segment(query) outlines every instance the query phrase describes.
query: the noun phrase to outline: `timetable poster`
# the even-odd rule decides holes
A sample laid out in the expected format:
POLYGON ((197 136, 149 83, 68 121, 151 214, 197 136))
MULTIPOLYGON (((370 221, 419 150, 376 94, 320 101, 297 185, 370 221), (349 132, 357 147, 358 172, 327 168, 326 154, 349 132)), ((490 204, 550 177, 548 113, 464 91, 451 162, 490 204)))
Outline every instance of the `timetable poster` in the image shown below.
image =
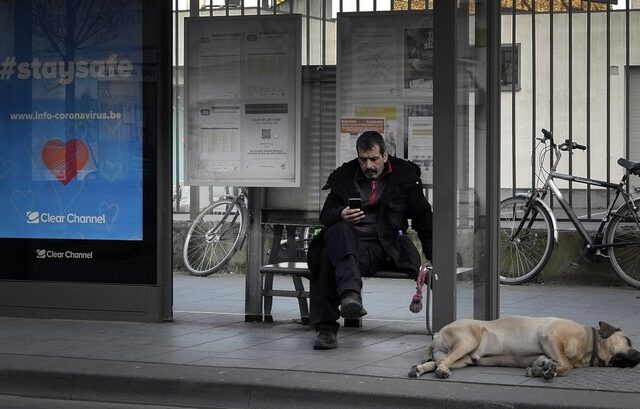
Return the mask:
POLYGON ((301 21, 298 15, 269 16, 196 17, 187 19, 186 32, 186 97, 187 103, 185 127, 185 177, 187 185, 228 186, 300 186, 300 55, 301 45, 299 33, 301 21))
MULTIPOLYGON (((427 114, 412 112, 412 106, 433 106, 433 17, 430 12, 418 11, 364 13, 339 13, 338 18, 337 93, 337 128, 342 118, 357 117, 375 117, 384 118, 384 137, 390 154, 405 159, 422 161, 423 169, 427 169, 430 159, 424 158, 426 150, 423 135, 424 127, 413 120, 409 121, 409 115, 423 117, 427 114), (415 147, 419 147, 420 157, 415 157, 415 147)), ((344 149, 345 138, 343 132, 337 132, 336 166, 350 159, 351 153, 344 149)))
POLYGON ((69 1, 0 2, 0 20, 3 25, 3 37, 0 41, 0 157, 0 238, 9 238, 140 241, 143 237, 142 200, 142 0, 102 0, 98 8, 95 2, 73 2, 74 7, 64 7, 69 1))

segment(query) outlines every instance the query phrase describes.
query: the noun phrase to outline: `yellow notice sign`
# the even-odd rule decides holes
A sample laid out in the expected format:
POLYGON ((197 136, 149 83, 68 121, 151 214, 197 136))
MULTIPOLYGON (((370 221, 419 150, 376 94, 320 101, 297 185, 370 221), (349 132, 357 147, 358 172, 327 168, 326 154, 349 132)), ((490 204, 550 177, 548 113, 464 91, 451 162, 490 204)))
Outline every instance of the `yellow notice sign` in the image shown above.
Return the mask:
POLYGON ((383 118, 388 121, 395 121, 397 117, 397 113, 396 106, 358 106, 354 108, 354 113, 356 117, 374 117, 383 118))

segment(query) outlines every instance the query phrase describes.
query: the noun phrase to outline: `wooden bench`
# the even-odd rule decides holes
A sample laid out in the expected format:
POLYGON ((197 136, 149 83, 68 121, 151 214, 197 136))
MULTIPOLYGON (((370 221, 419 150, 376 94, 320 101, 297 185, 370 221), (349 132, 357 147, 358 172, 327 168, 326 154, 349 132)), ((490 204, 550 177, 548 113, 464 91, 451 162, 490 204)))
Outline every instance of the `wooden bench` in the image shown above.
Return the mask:
MULTIPOLYGON (((311 279, 311 274, 306 262, 281 262, 267 265, 260 267, 260 272, 263 276, 262 285, 262 293, 264 308, 264 322, 273 322, 273 318, 271 314, 273 297, 293 297, 298 299, 300 313, 302 324, 307 325, 310 318, 308 302, 309 294, 305 289, 302 278, 311 279), (294 290, 289 290, 273 289, 273 280, 275 274, 290 276, 293 280, 294 290)), ((423 302, 425 306, 426 324, 426 328, 429 335, 432 335, 430 320, 430 302, 433 279, 437 279, 437 275, 432 273, 428 275, 425 281, 425 288, 423 292, 425 295, 423 302)), ((374 277, 377 278, 397 278, 408 279, 407 273, 396 271, 378 271, 374 277)), ((361 319, 345 319, 344 322, 345 327, 361 327, 361 319)))

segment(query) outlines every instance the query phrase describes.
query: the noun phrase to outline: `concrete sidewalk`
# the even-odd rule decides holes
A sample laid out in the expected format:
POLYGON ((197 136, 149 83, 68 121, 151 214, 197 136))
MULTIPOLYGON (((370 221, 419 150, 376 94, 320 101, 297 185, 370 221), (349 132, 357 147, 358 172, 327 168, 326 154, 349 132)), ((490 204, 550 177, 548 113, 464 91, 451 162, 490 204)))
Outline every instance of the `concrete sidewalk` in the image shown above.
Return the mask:
MULTIPOLYGON (((338 350, 314 351, 311 347, 316 333, 299 324, 297 302, 293 299, 274 299, 274 324, 244 322, 244 275, 215 275, 203 279, 175 273, 174 322, 165 324, 0 318, 0 393, 61 399, 136 403, 158 408, 165 405, 205 408, 400 408, 638 408, 640 400, 640 369, 589 368, 574 370, 569 376, 548 382, 524 376, 524 370, 509 368, 466 368, 453 371, 450 380, 437 380, 430 373, 419 379, 409 379, 406 375, 409 367, 421 361, 424 347, 429 340, 425 330, 424 313, 413 315, 407 309, 413 291, 412 282, 401 280, 366 279, 364 301, 369 313, 362 328, 340 328, 338 350)), ((640 292, 629 288, 526 285, 501 288, 501 315, 562 316, 592 326, 603 320, 622 328, 636 346, 640 345, 640 292)), ((461 283, 458 292, 459 317, 470 317, 472 292, 470 284, 461 283)), ((277 278, 279 287, 289 286, 290 278, 277 278)))

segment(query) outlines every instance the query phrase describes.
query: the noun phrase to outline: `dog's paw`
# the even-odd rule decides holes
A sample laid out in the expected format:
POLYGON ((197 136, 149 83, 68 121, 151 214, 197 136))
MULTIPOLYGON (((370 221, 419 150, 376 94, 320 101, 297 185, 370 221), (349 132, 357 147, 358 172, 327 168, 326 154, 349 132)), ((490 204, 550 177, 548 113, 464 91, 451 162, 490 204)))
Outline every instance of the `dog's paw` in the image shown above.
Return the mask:
POLYGON ((412 378, 416 378, 420 375, 418 373, 418 369, 417 365, 415 365, 411 367, 409 371, 408 376, 412 378))
POLYGON ((533 377, 535 376, 534 371, 532 367, 527 367, 525 370, 525 376, 529 377, 533 377))
POLYGON ((549 360, 548 364, 543 373, 543 378, 548 381, 556 377, 557 376, 558 366, 558 362, 554 360, 549 360))
POLYGON ((450 370, 447 368, 437 368, 435 371, 435 377, 441 379, 445 379, 449 378, 450 374, 450 370))

